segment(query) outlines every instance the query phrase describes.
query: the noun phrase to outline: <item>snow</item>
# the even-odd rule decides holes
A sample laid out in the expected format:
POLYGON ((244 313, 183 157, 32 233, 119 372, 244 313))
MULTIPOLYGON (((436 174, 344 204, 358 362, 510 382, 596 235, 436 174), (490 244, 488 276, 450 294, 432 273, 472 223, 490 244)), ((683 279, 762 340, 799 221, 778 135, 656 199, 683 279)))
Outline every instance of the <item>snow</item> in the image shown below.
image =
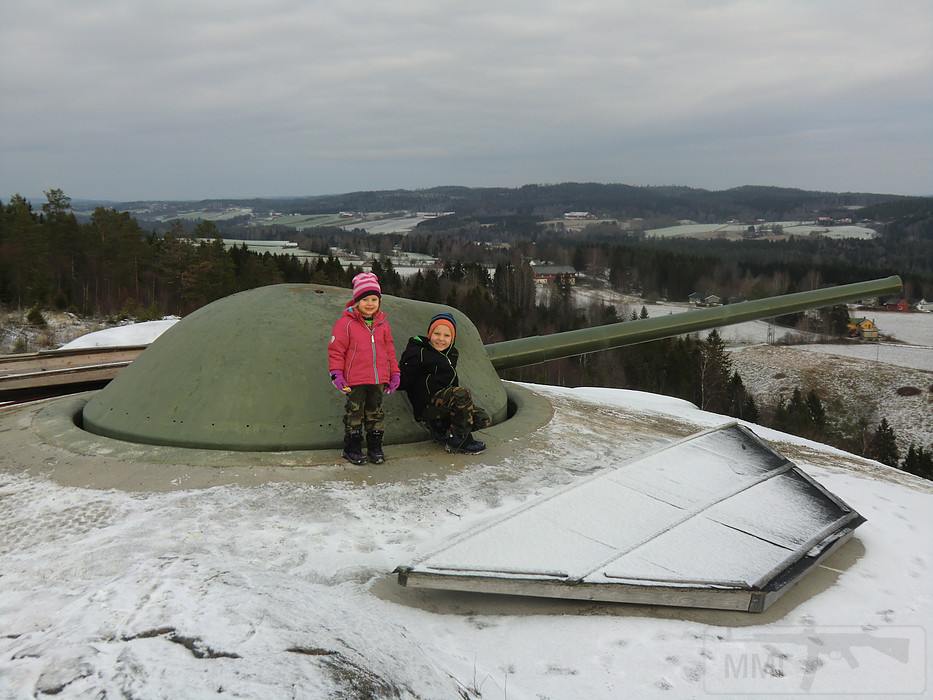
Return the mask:
POLYGON ((446 477, 359 486, 340 482, 319 486, 273 483, 251 488, 229 486, 164 493, 133 493, 62 487, 42 477, 0 471, 0 697, 9 699, 56 692, 59 697, 291 697, 568 698, 747 696, 749 678, 730 675, 739 654, 767 651, 771 673, 754 678, 751 692, 801 694, 803 689, 844 698, 864 692, 923 692, 933 665, 922 631, 933 624, 933 569, 930 540, 933 529, 933 493, 919 480, 806 440, 755 427, 757 433, 780 442, 780 451, 801 449, 794 461, 868 519, 851 541, 763 615, 419 591, 399 587, 390 573, 395 566, 436 550, 455 536, 591 473, 659 447, 675 437, 728 420, 680 400, 623 390, 529 387, 553 400, 556 417, 510 458, 495 461, 476 458, 446 477), (864 646, 891 638, 905 641, 903 661, 864 646), (857 662, 853 668, 832 643, 839 638, 857 662))
POLYGON ((128 346, 145 345, 151 343, 164 332, 173 326, 180 319, 176 317, 167 317, 162 320, 127 324, 90 333, 79 337, 64 345, 60 349, 64 350, 86 348, 128 346))
POLYGON ((803 351, 858 359, 927 371, 933 371, 933 347, 926 347, 880 343, 853 343, 849 344, 805 344, 796 347, 803 351))
POLYGON ((863 311, 852 308, 849 316, 856 317, 866 317, 873 320, 881 333, 904 343, 927 346, 933 346, 933 314, 929 313, 911 312, 863 311))
POLYGON ((780 397, 789 400, 795 387, 816 391, 826 408, 831 426, 863 420, 872 430, 884 416, 897 434, 899 448, 903 457, 911 441, 916 445, 933 445, 933 413, 931 409, 929 388, 933 379, 925 367, 914 368, 900 364, 874 361, 874 357, 846 357, 841 354, 846 351, 880 351, 879 358, 883 360, 886 352, 911 353, 916 357, 927 360, 933 351, 902 346, 847 345, 803 346, 756 346, 735 349, 731 354, 733 368, 738 371, 745 385, 755 396, 759 406, 773 406, 780 397), (909 388, 915 391, 904 396, 897 391, 909 388), (836 354, 828 355, 814 350, 821 348, 836 354))

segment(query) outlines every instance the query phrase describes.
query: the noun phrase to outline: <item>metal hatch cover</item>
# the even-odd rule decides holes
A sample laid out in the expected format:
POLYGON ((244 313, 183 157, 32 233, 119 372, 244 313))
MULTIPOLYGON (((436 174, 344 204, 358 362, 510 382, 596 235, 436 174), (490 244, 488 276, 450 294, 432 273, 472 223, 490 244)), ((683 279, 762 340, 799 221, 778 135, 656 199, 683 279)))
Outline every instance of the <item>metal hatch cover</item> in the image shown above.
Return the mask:
POLYGON ((404 586, 491 593, 762 612, 817 563, 848 539, 865 519, 744 426, 731 422, 693 435, 530 502, 481 527, 472 529, 412 565, 397 568, 399 583, 404 586))

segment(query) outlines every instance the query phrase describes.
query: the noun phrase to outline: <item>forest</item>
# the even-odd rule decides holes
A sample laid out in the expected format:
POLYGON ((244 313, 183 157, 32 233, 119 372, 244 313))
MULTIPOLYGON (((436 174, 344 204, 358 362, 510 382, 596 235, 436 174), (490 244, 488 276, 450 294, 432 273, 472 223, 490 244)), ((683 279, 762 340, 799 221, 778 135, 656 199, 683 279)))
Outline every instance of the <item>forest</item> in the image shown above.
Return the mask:
MULTIPOLYGON (((626 321, 646 314, 645 309, 626 318, 618 308, 596 304, 582 309, 573 304, 569 289, 557 287, 539 301, 529 261, 545 260, 604 276, 614 289, 652 298, 682 299, 697 289, 736 301, 901 273, 911 294, 933 296, 933 245, 933 218, 912 213, 888 225, 883 238, 871 241, 804 240, 791 242, 642 240, 597 226, 575 235, 543 230, 527 217, 499 217, 484 221, 463 217, 433 221, 407 236, 379 237, 378 246, 431 254, 444 262, 443 267, 402 279, 387 256, 372 263, 386 294, 449 304, 473 319, 486 343, 626 321)), ((78 222, 63 191, 50 190, 39 212, 19 195, 0 205, 0 304, 9 308, 32 309, 39 320, 43 309, 68 310, 78 315, 147 320, 170 314, 184 315, 216 299, 251 288, 284 282, 317 283, 347 287, 360 268, 342 266, 329 249, 368 250, 375 242, 366 234, 335 229, 314 230, 294 236, 304 249, 321 251, 315 263, 290 256, 252 253, 244 247, 225 248, 214 223, 200 222, 190 232, 181 227, 162 235, 146 230, 128 213, 100 207, 86 222, 78 222)), ((686 336, 507 371, 505 378, 569 386, 603 386, 629 388, 685 398, 704 409, 770 425, 900 465, 900 456, 890 451, 889 426, 861 426, 857 434, 834 434, 818 396, 802 387, 787 403, 758 407, 732 366, 719 335, 713 332, 706 341, 686 336)), ((918 474, 930 471, 930 454, 921 447, 905 456, 903 462, 918 474)), ((827 308, 824 331, 839 330, 839 321, 827 308)))

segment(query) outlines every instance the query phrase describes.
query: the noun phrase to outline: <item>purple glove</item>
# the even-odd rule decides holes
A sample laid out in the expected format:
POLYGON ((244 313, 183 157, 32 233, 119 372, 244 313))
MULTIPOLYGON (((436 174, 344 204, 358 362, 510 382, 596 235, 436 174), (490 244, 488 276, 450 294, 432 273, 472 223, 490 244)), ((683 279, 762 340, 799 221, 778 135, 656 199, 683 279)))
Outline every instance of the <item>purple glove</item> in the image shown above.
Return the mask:
POLYGON ((390 379, 386 388, 385 391, 386 394, 391 394, 395 392, 399 387, 400 383, 400 373, 396 372, 391 374, 390 379))
POLYGON ((343 393, 348 393, 350 389, 346 382, 344 375, 342 371, 338 370, 331 372, 332 383, 337 390, 343 393))

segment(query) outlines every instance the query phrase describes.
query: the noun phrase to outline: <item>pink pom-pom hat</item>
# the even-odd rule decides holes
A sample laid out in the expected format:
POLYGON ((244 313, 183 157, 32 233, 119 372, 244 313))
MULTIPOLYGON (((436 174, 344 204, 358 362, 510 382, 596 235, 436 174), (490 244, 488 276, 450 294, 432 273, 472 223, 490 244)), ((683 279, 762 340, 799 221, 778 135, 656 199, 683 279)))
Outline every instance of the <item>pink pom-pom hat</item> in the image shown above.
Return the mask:
POLYGON ((370 272, 363 272, 354 276, 352 280, 353 302, 355 304, 364 297, 373 294, 381 297, 382 293, 378 278, 376 275, 370 272))

